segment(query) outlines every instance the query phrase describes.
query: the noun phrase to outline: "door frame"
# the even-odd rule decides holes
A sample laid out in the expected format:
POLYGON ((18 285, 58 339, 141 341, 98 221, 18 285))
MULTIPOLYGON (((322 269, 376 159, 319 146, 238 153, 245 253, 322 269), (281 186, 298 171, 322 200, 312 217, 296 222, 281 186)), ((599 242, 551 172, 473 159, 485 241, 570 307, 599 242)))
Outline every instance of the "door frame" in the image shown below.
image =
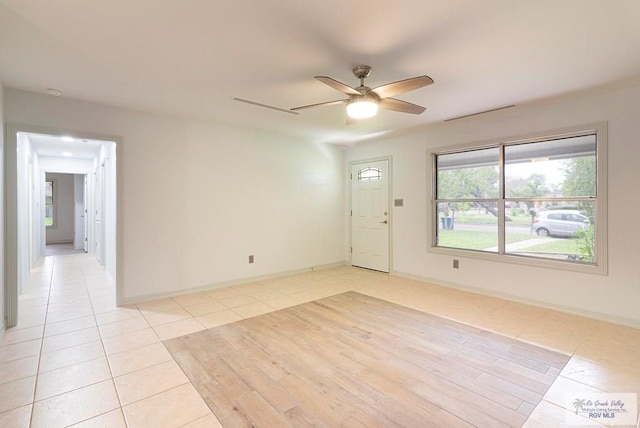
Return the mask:
POLYGON ((119 306, 123 304, 124 291, 123 272, 123 262, 124 258, 122 225, 123 201, 123 149, 122 138, 117 136, 100 134, 56 128, 12 123, 7 123, 5 138, 5 174, 4 178, 5 190, 5 252, 4 256, 5 268, 5 283, 6 328, 12 327, 17 324, 18 314, 18 239, 17 196, 18 192, 17 179, 18 175, 17 166, 17 134, 22 132, 27 133, 36 133, 57 136, 69 136, 80 139, 92 139, 115 143, 118 159, 116 165, 116 273, 115 277, 116 287, 116 304, 119 306))
POLYGON ((106 204, 106 173, 105 162, 96 165, 93 174, 93 216, 92 220, 93 238, 93 250, 99 263, 103 266, 106 266, 106 232, 104 212, 106 204))
POLYGON ((83 206, 84 211, 82 216, 83 222, 84 237, 83 248, 84 252, 88 253, 89 246, 88 239, 89 230, 88 225, 89 212, 88 193, 88 174, 84 174, 83 179, 83 194, 84 208, 83 206))
POLYGON ((352 254, 353 220, 352 215, 353 208, 352 204, 353 200, 353 190, 351 174, 354 165, 363 164, 381 161, 388 161, 388 178, 387 182, 388 190, 389 222, 388 229, 388 256, 389 274, 393 273, 393 203, 393 156, 386 156, 355 160, 350 160, 347 166, 348 188, 348 202, 349 210, 347 214, 349 222, 349 227, 348 246, 347 250, 349 255, 349 265, 353 266, 352 259, 352 254))

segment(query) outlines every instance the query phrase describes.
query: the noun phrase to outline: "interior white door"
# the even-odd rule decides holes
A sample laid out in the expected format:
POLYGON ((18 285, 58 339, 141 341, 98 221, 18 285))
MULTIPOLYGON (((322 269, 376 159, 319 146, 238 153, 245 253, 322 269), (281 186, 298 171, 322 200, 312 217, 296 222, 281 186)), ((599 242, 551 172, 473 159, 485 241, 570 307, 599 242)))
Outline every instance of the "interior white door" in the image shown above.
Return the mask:
POLYGON ((102 183, 103 179, 102 172, 102 168, 99 166, 94 174, 95 179, 94 188, 95 226, 94 230, 95 248, 95 255, 100 264, 104 264, 103 245, 103 225, 102 220, 103 208, 102 199, 103 201, 102 188, 103 190, 102 183))
POLYGON ((351 173, 351 265, 389 273, 389 238, 390 234, 389 197, 389 160, 382 160, 373 162, 361 163, 352 165, 351 173))

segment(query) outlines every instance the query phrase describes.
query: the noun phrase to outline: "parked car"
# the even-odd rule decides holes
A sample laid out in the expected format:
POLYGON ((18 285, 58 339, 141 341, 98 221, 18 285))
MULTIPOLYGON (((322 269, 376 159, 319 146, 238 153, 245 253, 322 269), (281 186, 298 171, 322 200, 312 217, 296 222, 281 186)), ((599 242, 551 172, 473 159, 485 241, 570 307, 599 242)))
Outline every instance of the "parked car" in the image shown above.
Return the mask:
POLYGON ((557 236, 570 237, 575 236, 575 232, 582 230, 586 230, 589 226, 589 218, 585 216, 576 210, 553 210, 540 212, 534 222, 533 226, 533 230, 537 235, 548 236, 557 236))

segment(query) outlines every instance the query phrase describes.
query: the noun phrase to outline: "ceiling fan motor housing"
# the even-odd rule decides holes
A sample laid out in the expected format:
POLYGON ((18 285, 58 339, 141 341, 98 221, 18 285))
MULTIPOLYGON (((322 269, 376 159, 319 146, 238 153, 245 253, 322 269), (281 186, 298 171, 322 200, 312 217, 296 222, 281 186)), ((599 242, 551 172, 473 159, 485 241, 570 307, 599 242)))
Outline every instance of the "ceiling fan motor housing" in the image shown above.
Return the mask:
POLYGON ((359 87, 355 88, 361 95, 349 95, 349 102, 364 101, 369 101, 378 103, 382 99, 373 92, 371 92, 371 88, 364 86, 359 87))
POLYGON ((374 92, 370 92, 372 89, 364 85, 364 79, 370 75, 371 71, 371 67, 367 65, 361 65, 355 66, 352 70, 354 75, 359 79, 361 83, 359 87, 355 88, 361 95, 349 95, 349 103, 366 102, 370 102, 379 103, 380 99, 374 92))
POLYGON ((371 67, 366 65, 361 65, 353 68, 353 73, 358 79, 362 80, 366 78, 370 75, 371 71, 371 67))

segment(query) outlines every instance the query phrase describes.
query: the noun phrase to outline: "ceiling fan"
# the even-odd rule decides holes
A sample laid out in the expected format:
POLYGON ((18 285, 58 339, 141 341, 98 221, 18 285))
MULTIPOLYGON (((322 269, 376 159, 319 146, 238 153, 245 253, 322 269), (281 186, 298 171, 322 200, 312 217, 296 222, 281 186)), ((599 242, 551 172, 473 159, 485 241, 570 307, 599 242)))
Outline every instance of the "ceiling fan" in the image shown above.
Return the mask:
POLYGON ((353 123, 353 119, 360 119, 372 117, 376 114, 379 108, 406 113, 419 114, 425 111, 425 107, 400 100, 391 97, 435 83, 432 79, 425 75, 394 82, 377 87, 372 89, 364 85, 364 79, 371 74, 371 67, 364 65, 353 67, 353 73, 360 81, 360 86, 355 88, 350 87, 336 80, 326 76, 314 76, 317 80, 349 96, 347 99, 326 102, 292 108, 290 110, 295 112, 303 109, 341 104, 346 103, 347 117, 347 123, 353 123))

